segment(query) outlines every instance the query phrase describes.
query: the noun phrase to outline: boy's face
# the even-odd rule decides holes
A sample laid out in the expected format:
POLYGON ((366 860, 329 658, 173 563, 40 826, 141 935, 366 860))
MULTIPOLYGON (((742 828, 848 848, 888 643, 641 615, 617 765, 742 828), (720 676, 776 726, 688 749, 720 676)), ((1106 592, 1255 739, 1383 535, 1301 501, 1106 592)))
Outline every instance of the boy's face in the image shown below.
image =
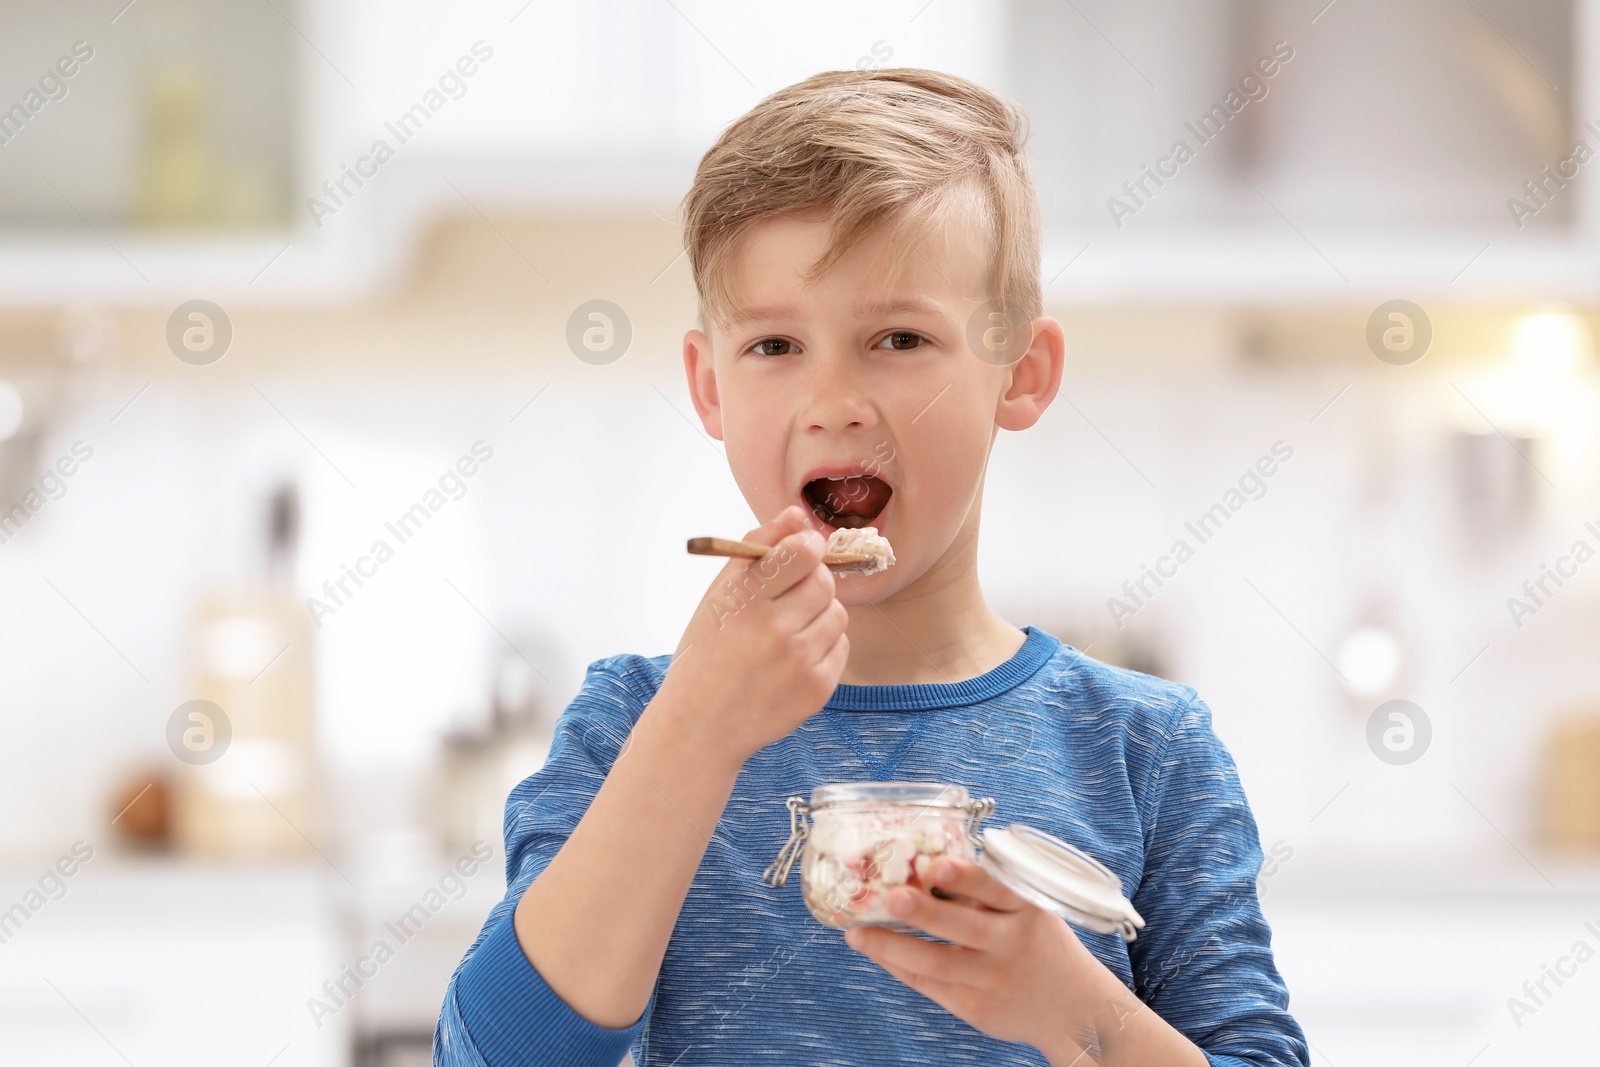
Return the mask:
POLYGON ((1060 327, 1051 318, 1034 320, 1034 345, 1010 368, 976 357, 968 343, 969 322, 987 298, 985 276, 990 249, 983 228, 971 217, 921 240, 891 284, 885 272, 904 227, 885 226, 853 248, 811 286, 801 274, 821 257, 829 241, 828 220, 773 219, 756 226, 743 240, 731 267, 738 322, 689 332, 684 343, 691 393, 708 433, 724 442, 735 480, 762 524, 793 503, 801 505, 824 536, 841 527, 875 526, 892 544, 898 562, 884 572, 839 583, 839 598, 847 604, 881 600, 933 571, 956 567, 975 550, 983 475, 996 428, 1021 429, 1033 423, 1053 396, 1060 376, 1060 327))

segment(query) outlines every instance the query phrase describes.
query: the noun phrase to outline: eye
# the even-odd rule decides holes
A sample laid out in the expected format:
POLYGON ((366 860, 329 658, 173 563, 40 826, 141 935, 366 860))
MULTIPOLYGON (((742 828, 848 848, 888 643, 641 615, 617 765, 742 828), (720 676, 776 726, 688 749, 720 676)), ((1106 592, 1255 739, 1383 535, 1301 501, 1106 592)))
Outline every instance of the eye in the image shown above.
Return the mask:
POLYGON ((765 356, 776 356, 790 354, 794 351, 794 344, 786 339, 773 337, 761 340, 752 345, 749 350, 755 354, 765 356), (776 349, 768 348, 767 346, 780 346, 776 349))
POLYGON ((919 347, 926 343, 926 338, 915 332, 902 330, 889 333, 874 347, 882 347, 886 342, 891 350, 906 351, 919 347))

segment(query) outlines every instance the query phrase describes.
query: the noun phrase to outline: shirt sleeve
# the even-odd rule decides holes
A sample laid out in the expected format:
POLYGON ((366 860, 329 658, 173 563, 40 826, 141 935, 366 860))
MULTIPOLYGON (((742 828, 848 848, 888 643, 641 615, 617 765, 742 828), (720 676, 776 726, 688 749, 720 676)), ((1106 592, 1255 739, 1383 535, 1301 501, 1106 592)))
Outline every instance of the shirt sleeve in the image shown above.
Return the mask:
POLYGON ((542 873, 578 824, 599 789, 648 699, 639 692, 641 680, 630 666, 647 662, 637 657, 616 657, 591 664, 579 693, 557 722, 548 759, 540 770, 517 786, 508 797, 505 820, 507 894, 492 910, 482 930, 449 981, 434 1039, 434 1067, 615 1067, 648 1024, 655 997, 632 1027, 611 1030, 586 1020, 549 988, 523 952, 512 925, 512 915, 524 891, 542 873))
POLYGON ((1258 831, 1230 754, 1213 731, 1210 708, 1192 693, 1166 730, 1166 748, 1156 762, 1147 795, 1144 872, 1132 901, 1147 924, 1128 948, 1137 995, 1169 1024, 1193 1041, 1216 1067, 1309 1067, 1308 1048, 1301 1028, 1288 1011, 1288 991, 1276 967, 1270 946, 1271 933, 1259 906, 1255 882, 1263 860, 1258 831))

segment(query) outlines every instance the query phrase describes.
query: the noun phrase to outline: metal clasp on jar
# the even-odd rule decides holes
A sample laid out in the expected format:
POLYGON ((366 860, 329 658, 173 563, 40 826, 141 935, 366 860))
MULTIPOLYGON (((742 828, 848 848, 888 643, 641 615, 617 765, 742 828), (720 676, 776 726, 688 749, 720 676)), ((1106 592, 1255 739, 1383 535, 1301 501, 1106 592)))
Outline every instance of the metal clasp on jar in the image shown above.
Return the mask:
MULTIPOLYGON (((790 834, 774 862, 765 869, 762 875, 762 882, 775 887, 784 887, 809 835, 810 828, 807 818, 813 810, 806 798, 798 794, 787 798, 786 804, 791 816, 790 834)), ((979 843, 977 835, 982 824, 996 810, 996 800, 991 797, 971 799, 962 805, 967 811, 966 830, 968 838, 976 847, 979 843)))

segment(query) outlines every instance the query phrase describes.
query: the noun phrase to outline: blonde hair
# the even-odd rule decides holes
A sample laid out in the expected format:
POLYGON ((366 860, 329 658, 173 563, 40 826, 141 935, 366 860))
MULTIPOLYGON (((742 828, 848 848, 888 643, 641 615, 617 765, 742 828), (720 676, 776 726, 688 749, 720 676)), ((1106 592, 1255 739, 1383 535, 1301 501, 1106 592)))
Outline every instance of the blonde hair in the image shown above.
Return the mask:
MULTIPOLYGON (((1019 109, 978 84, 955 75, 916 67, 823 72, 771 95, 729 126, 702 158, 683 208, 684 241, 700 303, 702 327, 708 314, 721 325, 731 321, 734 303, 728 268, 741 238, 757 223, 776 217, 832 216, 830 245, 804 277, 814 281, 880 224, 917 228, 943 226, 963 206, 975 207, 994 245, 988 272, 989 292, 1025 323, 1042 313, 1039 203, 1026 158, 1027 120, 1019 109)), ((889 274, 899 269, 913 242, 902 241, 889 274)))

